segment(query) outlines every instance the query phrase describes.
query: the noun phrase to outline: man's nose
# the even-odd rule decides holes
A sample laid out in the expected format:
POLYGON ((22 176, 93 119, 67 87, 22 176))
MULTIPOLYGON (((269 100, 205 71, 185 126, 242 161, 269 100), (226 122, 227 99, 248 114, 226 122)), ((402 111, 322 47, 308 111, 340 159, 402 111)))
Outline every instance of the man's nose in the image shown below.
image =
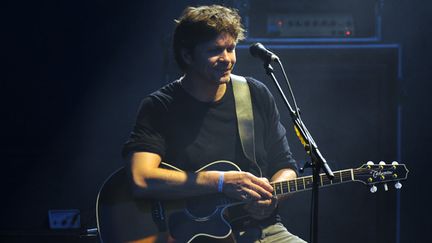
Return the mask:
POLYGON ((219 60, 222 61, 228 61, 229 59, 229 55, 227 50, 224 50, 219 56, 219 60))

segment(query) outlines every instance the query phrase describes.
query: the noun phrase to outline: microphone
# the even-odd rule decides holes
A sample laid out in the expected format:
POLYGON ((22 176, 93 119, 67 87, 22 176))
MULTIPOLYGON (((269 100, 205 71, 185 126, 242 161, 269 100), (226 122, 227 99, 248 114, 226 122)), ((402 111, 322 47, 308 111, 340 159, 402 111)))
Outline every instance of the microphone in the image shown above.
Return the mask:
POLYGON ((278 56, 277 56, 273 53, 265 48, 261 43, 256 43, 252 45, 251 45, 249 49, 250 53, 253 57, 255 57, 259 58, 266 63, 270 63, 270 62, 279 60, 278 56))

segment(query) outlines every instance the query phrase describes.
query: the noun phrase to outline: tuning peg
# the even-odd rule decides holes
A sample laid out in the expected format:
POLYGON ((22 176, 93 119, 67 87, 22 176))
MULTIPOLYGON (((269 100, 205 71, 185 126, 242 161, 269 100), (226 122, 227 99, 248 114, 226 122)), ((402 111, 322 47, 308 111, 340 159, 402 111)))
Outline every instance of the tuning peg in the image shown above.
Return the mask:
POLYGON ((397 189, 401 189, 402 187, 402 185, 399 181, 395 183, 395 188, 397 189))
POLYGON ((384 190, 387 191, 388 191, 388 186, 386 182, 383 186, 384 186, 384 190))
POLYGON ((383 161, 381 161, 380 160, 379 165, 385 165, 387 164, 383 161))
POLYGON ((400 164, 396 161, 394 161, 390 164, 394 165, 398 165, 400 164))
POLYGON ((373 161, 369 161, 368 160, 367 165, 374 165, 374 162, 373 161))
POLYGON ((377 188, 374 184, 372 187, 371 185, 370 192, 373 193, 377 192, 377 188))

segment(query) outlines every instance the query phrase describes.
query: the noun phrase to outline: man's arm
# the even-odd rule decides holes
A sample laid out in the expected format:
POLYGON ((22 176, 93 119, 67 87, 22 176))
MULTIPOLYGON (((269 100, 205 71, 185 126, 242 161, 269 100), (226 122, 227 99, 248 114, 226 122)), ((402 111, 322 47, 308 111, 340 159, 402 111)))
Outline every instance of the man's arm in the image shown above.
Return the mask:
POLYGON ((158 154, 147 152, 136 152, 132 154, 131 163, 131 176, 133 183, 134 195, 138 197, 149 197, 163 199, 173 199, 214 193, 218 192, 218 185, 221 178, 221 173, 223 173, 223 193, 230 197, 241 200, 268 198, 271 197, 273 189, 270 184, 266 180, 256 177, 250 173, 233 171, 231 172, 209 171, 205 171, 197 173, 178 171, 160 168, 161 158, 158 154))
POLYGON ((297 178, 297 174, 294 170, 289 168, 285 168, 278 171, 272 176, 271 181, 272 182, 282 181, 289 180, 297 178))

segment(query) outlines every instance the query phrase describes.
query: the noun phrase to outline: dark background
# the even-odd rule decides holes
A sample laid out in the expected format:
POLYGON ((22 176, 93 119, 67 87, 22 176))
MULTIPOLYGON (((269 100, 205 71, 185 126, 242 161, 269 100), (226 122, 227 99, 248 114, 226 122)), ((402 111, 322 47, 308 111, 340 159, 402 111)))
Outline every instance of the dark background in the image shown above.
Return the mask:
MULTIPOLYGON (((65 2, 53 1, 8 1, 2 4, 1 13, 2 40, 1 51, 3 61, 1 75, 1 143, 0 150, 2 165, 0 180, 2 196, 0 207, 1 242, 72 242, 97 241, 91 238, 80 238, 69 232, 49 230, 47 213, 49 209, 80 209, 82 229, 95 227, 95 203, 98 190, 107 176, 123 164, 120 155, 120 148, 128 136, 141 98, 170 80, 173 70, 168 46, 174 18, 178 17, 185 6, 207 3, 212 1, 98 1, 65 2)), ((428 239, 430 209, 428 168, 431 137, 428 124, 432 114, 428 97, 432 72, 429 60, 432 53, 430 25, 432 21, 430 11, 432 4, 425 1, 414 0, 410 1, 394 0, 385 2, 383 16, 383 39, 379 43, 397 43, 402 47, 401 71, 394 69, 394 55, 373 51, 348 50, 347 60, 366 59, 365 52, 371 60, 389 60, 390 70, 373 78, 377 80, 400 80, 385 75, 399 71, 403 74, 395 94, 377 93, 374 98, 384 97, 385 102, 389 101, 389 109, 393 109, 395 100, 402 107, 401 132, 401 149, 397 151, 378 150, 370 153, 376 162, 381 155, 388 161, 400 156, 411 172, 400 193, 400 242, 423 242, 428 239)), ((364 187, 347 185, 328 194, 335 195, 346 193, 347 201, 330 202, 323 193, 323 210, 342 210, 345 214, 329 216, 323 211, 321 221, 323 242, 332 242, 332 235, 350 235, 344 242, 354 242, 358 239, 366 239, 370 242, 397 242, 396 232, 387 233, 395 223, 395 203, 397 196, 392 187, 386 196, 381 188, 376 196, 366 196, 364 187), (364 195, 359 202, 352 204, 359 195, 364 195), (362 215, 374 217, 368 220, 362 215), (372 235, 374 239, 367 237, 361 235, 372 235)), ((357 88, 368 87, 372 92, 377 86, 358 86, 353 85, 369 80, 369 76, 360 76, 359 68, 340 76, 328 77, 324 80, 335 80, 325 94, 329 102, 323 103, 320 96, 298 97, 302 110, 310 116, 306 121, 324 151, 338 151, 327 144, 333 142, 319 127, 330 128, 328 120, 318 120, 323 110, 341 115, 350 123, 343 123, 347 138, 339 142, 348 148, 368 151, 370 143, 357 141, 369 141, 376 145, 376 138, 362 137, 361 122, 354 119, 362 109, 337 109, 333 106, 322 108, 322 104, 346 104, 345 108, 363 103, 370 97, 360 100, 364 95, 357 88), (340 86, 337 80, 349 80, 351 72, 353 81, 340 86), (351 97, 349 102, 343 102, 337 97, 351 97)), ((294 216, 286 221, 287 227, 308 240, 309 205, 309 193, 293 198, 292 207, 286 206, 284 214, 294 216)), ((334 170, 360 165, 368 156, 360 156, 358 161, 340 162, 352 155, 329 153, 334 170)), ((275 49, 288 64, 287 70, 294 82, 302 77, 301 70, 289 66, 298 63, 289 58, 290 51, 275 49)), ((240 62, 258 66, 257 61, 247 57, 245 49, 239 49, 239 72, 247 69, 247 65, 241 66, 240 62)), ((310 59, 301 59, 305 68, 310 64, 305 61, 332 55, 317 51, 310 59)), ((304 158, 294 140, 290 140, 299 162, 304 158)), ((379 127, 378 132, 393 128, 372 119, 372 123, 379 127)), ((393 149, 396 135, 388 134, 388 142, 393 149)), ((301 94, 310 92, 302 86, 295 85, 301 94)), ((374 110, 373 114, 387 110, 381 107, 374 110)), ((318 62, 309 67, 319 67, 318 62)), ((262 71, 254 69, 253 75, 262 71)), ((310 68, 303 72, 317 71, 310 68)), ((335 73, 326 69, 325 74, 335 73)), ((295 55, 304 56, 301 51, 295 55)), ((386 142, 380 141, 378 147, 386 142)), ((353 61, 344 63, 349 66, 353 61)))

